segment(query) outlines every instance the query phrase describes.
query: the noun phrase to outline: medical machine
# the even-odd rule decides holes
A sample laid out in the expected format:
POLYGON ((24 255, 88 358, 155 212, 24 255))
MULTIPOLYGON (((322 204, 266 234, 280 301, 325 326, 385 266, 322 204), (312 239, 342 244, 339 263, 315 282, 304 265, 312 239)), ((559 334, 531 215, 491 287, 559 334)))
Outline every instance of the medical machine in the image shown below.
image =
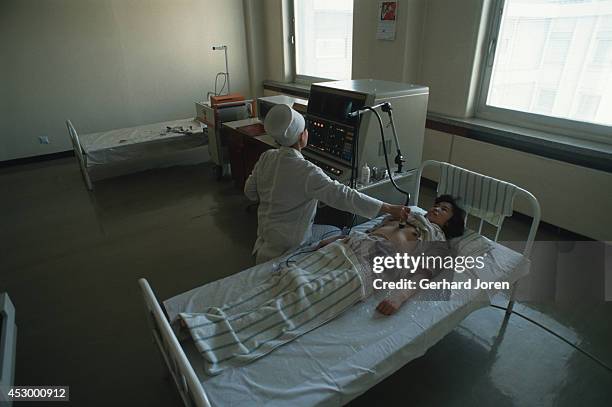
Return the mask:
POLYGON ((305 152, 315 156, 329 173, 334 174, 339 181, 349 184, 359 178, 358 170, 366 164, 370 167, 386 168, 385 153, 386 148, 390 164, 394 163, 397 151, 401 149, 404 161, 403 170, 410 170, 418 167, 421 161, 429 91, 425 86, 371 79, 352 80, 316 83, 311 86, 307 112, 307 126, 309 133, 309 142, 305 152), (384 137, 384 145, 381 137, 379 122, 374 114, 365 114, 366 107, 381 106, 387 102, 392 107, 399 146, 395 145, 392 128, 386 114, 382 114, 384 137))
POLYGON ((267 96, 261 97, 257 99, 257 113, 260 120, 262 123, 264 121, 267 114, 272 107, 278 104, 285 104, 291 107, 304 115, 305 111, 300 111, 300 108, 307 106, 308 102, 306 99, 299 98, 285 95, 275 95, 273 96, 267 96))

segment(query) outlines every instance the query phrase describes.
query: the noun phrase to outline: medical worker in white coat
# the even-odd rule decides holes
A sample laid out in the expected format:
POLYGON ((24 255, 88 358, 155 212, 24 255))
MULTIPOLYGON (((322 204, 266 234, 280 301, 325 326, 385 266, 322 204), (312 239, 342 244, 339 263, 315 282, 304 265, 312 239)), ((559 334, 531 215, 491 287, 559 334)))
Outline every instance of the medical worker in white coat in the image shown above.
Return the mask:
POLYGON ((345 185, 333 180, 319 167, 303 158, 301 151, 308 143, 308 134, 303 116, 285 104, 280 104, 273 107, 268 113, 264 122, 266 133, 274 138, 281 148, 269 150, 262 154, 245 184, 244 192, 248 199, 259 202, 257 239, 253 250, 257 264, 270 260, 298 247, 311 239, 313 222, 315 215, 318 201, 340 210, 350 212, 370 219, 382 212, 398 218, 406 218, 409 212, 408 208, 400 205, 391 205, 361 193, 345 185))

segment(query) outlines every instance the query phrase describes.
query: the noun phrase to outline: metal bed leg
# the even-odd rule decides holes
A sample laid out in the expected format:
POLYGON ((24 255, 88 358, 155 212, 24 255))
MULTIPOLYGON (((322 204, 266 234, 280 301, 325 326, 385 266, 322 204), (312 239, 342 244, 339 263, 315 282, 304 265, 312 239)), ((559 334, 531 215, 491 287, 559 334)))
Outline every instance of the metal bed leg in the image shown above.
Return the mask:
POLYGON ((507 306, 504 318, 505 320, 509 318, 512 313, 515 302, 515 297, 517 285, 515 282, 512 286, 510 295, 510 299, 507 306))

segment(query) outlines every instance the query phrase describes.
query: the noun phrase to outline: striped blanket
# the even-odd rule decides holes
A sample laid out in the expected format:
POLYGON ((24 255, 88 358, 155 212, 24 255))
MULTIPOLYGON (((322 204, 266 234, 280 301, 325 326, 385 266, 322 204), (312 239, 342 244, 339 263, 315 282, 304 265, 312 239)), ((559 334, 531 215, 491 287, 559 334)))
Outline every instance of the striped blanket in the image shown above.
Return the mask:
POLYGON ((197 348, 205 359, 205 371, 211 375, 219 374, 228 367, 243 365, 267 354, 279 346, 291 341, 334 318, 363 298, 365 294, 359 269, 360 265, 351 250, 341 243, 335 242, 321 249, 303 256, 288 267, 284 267, 234 301, 219 307, 211 307, 199 313, 181 313, 180 315, 189 330, 197 348))

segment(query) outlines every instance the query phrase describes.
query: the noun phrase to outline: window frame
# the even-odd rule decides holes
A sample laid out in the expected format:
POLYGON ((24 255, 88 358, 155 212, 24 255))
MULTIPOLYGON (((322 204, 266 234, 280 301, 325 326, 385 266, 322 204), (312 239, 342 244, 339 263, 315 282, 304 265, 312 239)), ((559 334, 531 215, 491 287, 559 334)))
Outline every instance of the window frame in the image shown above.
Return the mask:
POLYGON ((487 105, 486 100, 488 95, 501 26, 504 8, 506 0, 494 0, 491 4, 488 26, 484 44, 486 45, 481 61, 480 77, 478 89, 475 116, 478 118, 531 129, 568 136, 578 139, 608 144, 612 144, 612 126, 585 122, 570 119, 548 116, 541 114, 525 112, 487 105))
MULTIPOLYGON (((295 3, 300 0, 289 0, 288 2, 290 25, 290 38, 289 40, 291 57, 292 67, 293 82, 299 84, 310 85, 319 82, 338 81, 338 79, 326 78, 297 74, 297 53, 296 46, 295 3)), ((351 52, 351 59, 353 57, 351 52)))

